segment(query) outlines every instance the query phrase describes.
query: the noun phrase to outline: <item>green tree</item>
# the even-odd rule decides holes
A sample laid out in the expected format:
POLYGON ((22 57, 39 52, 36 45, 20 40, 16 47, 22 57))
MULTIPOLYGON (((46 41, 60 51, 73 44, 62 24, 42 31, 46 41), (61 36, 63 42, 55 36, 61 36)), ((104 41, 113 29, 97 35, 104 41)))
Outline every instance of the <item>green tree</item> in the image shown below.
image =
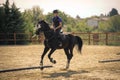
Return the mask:
POLYGON ((111 17, 109 21, 109 23, 110 29, 109 27, 108 31, 113 32, 120 32, 120 15, 116 15, 116 16, 111 17))
POLYGON ((0 19, 1 17, 1 22, 0 26, 1 24, 0 28, 0 32, 3 33, 9 33, 20 32, 24 32, 25 31, 24 28, 26 26, 23 25, 24 21, 21 15, 21 11, 20 13, 19 8, 18 9, 14 3, 13 2, 12 7, 9 3, 9 0, 7 0, 5 4, 2 4, 4 5, 0 8, 1 10, 0 19))
POLYGON ((108 32, 108 30, 110 26, 109 25, 109 21, 100 21, 99 24, 98 31, 101 32, 108 32))
MULTIPOLYGON (((1 22, 0 27, 0 33, 4 33, 5 35, 4 34, 4 39, 13 39, 14 36, 12 34, 8 34, 10 35, 8 36, 7 37, 8 33, 19 33, 23 32, 21 33, 25 32, 24 18, 23 20, 21 13, 14 3, 11 5, 9 4, 9 0, 6 0, 6 2, 7 3, 3 4, 4 5, 0 8, 1 10, 0 14, 1 12, 0 16, 1 20, 0 21, 1 22)), ((11 44, 14 42, 10 41, 12 42, 4 41, 6 45, 7 44, 11 44)), ((19 37, 22 39, 23 39, 26 37, 24 36, 19 37)), ((21 43, 20 41, 19 43, 21 43)))
POLYGON ((118 10, 114 8, 113 7, 109 14, 111 16, 118 15, 118 10))
POLYGON ((93 27, 87 25, 87 19, 82 19, 84 20, 79 20, 77 21, 75 26, 77 27, 75 27, 77 32, 92 32, 93 28, 93 27))
POLYGON ((25 31, 24 27, 25 29, 24 22, 24 18, 23 20, 20 10, 19 12, 19 7, 18 9, 14 3, 13 3, 11 7, 11 10, 9 22, 9 28, 8 29, 10 33, 16 33, 21 32, 19 33, 24 32, 25 32, 25 31))
POLYGON ((99 22, 99 26, 98 31, 101 32, 120 32, 120 15, 117 15, 110 17, 108 21, 101 21, 99 22))
POLYGON ((39 21, 37 20, 43 20, 44 18, 43 11, 39 6, 35 6, 31 9, 32 13, 32 19, 34 24, 35 24, 39 21))
POLYGON ((39 6, 35 6, 31 9, 25 10, 22 14, 23 19, 24 17, 25 23, 24 21, 26 28, 26 33, 30 32, 33 33, 34 32, 34 28, 36 25, 39 19, 40 20, 44 19, 43 11, 39 6))
POLYGON ((4 13, 3 12, 4 17, 3 15, 4 19, 3 26, 0 28, 2 28, 0 32, 8 32, 8 29, 7 29, 9 26, 10 14, 10 7, 9 0, 6 0, 6 2, 7 3, 3 4, 3 7, 4 11, 3 9, 4 13))
POLYGON ((79 15, 78 16, 77 14, 76 19, 80 20, 81 19, 79 15))
POLYGON ((1 6, 0 9, 0 33, 4 31, 5 23, 5 11, 3 6, 1 6))

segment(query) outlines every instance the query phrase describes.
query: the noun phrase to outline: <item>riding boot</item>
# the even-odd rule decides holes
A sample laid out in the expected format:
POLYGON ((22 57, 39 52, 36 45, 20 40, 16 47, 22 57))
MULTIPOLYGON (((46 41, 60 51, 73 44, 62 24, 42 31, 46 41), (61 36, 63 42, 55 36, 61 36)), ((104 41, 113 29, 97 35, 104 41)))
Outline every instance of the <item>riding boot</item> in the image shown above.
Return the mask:
POLYGON ((62 39, 60 34, 58 37, 58 43, 61 48, 62 45, 62 39))
POLYGON ((60 46, 58 47, 62 47, 62 41, 60 31, 60 29, 58 29, 57 31, 56 29, 56 34, 55 34, 58 42, 56 43, 60 46))

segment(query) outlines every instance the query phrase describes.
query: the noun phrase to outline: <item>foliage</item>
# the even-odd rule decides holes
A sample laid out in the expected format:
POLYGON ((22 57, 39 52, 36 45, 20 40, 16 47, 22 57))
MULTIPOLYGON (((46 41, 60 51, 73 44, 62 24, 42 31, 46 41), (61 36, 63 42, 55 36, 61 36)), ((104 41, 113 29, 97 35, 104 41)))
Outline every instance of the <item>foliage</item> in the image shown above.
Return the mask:
POLYGON ((92 31, 92 27, 87 25, 87 20, 85 19, 83 20, 82 20, 79 22, 78 22, 76 27, 77 31, 82 32, 91 32, 92 31))
POLYGON ((40 20, 44 19, 44 17, 42 9, 41 9, 37 6, 35 6, 31 9, 25 10, 22 14, 23 19, 24 17, 25 23, 24 21, 26 28, 25 26, 26 30, 26 33, 30 32, 33 33, 34 32, 34 28, 36 25, 39 19, 40 20))
POLYGON ((4 31, 5 23, 5 12, 4 7, 0 7, 0 32, 4 31))
POLYGON ((118 13, 117 9, 113 8, 112 9, 109 13, 109 17, 110 16, 118 15, 118 13))
MULTIPOLYGON (((24 33, 25 32, 24 19, 22 17, 21 13, 14 3, 11 5, 9 4, 9 0, 7 0, 5 4, 3 4, 3 7, 2 5, 0 9, 1 9, 0 19, 1 17, 0 23, 1 21, 0 26, 0 33, 4 33, 5 35, 4 34, 4 39, 11 39, 15 36, 11 35, 11 37, 6 36, 10 33, 24 33)), ((0 44, 11 44, 14 42, 10 41, 12 42, 5 41, 4 42, 0 42, 0 44)), ((22 39, 26 37, 24 36, 22 37, 20 38, 22 39)))
POLYGON ((101 32, 120 32, 120 15, 116 15, 111 17, 110 16, 109 20, 105 21, 101 21, 99 22, 99 26, 98 31, 101 32))
POLYGON ((112 16, 109 21, 109 27, 111 27, 107 30, 110 32, 120 32, 120 15, 115 15, 117 16, 112 16))
POLYGON ((108 21, 100 21, 99 23, 98 32, 108 32, 109 26, 109 25, 108 21))
POLYGON ((21 13, 14 3, 13 3, 11 7, 9 4, 9 0, 7 0, 5 4, 1 7, 2 11, 0 12, 3 14, 0 14, 1 19, 1 23, 0 26, 1 24, 0 28, 0 32, 3 33, 9 33, 20 32, 24 32, 25 31, 24 28, 26 26, 23 25, 24 21, 22 17, 21 18, 21 13))

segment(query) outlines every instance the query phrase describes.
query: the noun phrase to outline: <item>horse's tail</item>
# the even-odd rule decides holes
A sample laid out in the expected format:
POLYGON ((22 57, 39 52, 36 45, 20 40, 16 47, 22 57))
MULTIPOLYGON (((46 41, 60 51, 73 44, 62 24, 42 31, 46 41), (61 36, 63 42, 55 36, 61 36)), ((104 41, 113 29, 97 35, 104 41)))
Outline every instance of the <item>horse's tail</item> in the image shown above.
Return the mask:
POLYGON ((82 49, 83 43, 83 42, 81 38, 77 36, 75 36, 76 42, 77 47, 78 45, 78 51, 80 51, 80 54, 82 49))

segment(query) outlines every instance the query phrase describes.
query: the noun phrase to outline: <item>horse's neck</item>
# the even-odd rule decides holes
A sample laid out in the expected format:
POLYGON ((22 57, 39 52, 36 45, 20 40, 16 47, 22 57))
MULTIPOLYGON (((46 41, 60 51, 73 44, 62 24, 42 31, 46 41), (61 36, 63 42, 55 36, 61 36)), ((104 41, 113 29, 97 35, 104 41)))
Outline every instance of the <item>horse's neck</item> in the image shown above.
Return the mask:
POLYGON ((45 39, 50 39, 53 35, 54 37, 54 32, 51 30, 47 31, 44 31, 45 39))

